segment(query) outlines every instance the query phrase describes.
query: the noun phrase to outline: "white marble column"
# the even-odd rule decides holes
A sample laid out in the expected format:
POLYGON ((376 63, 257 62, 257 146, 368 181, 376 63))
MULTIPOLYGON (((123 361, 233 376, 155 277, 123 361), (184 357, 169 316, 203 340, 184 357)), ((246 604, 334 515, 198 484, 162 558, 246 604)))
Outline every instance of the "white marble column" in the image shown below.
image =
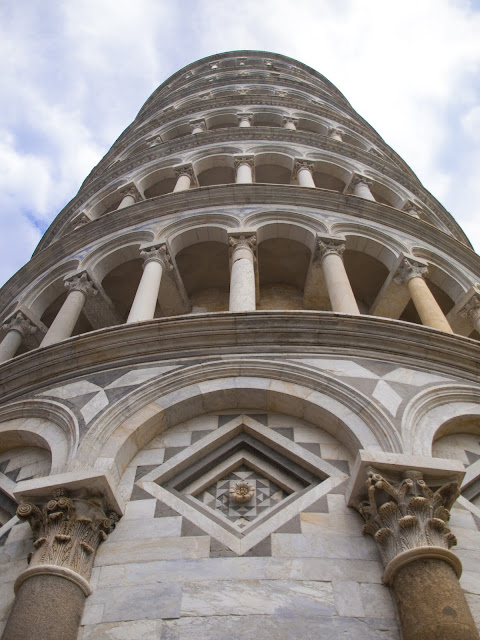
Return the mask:
POLYGON ((158 298, 162 276, 164 269, 173 270, 166 243, 157 245, 146 248, 139 253, 144 260, 143 273, 139 284, 127 320, 127 324, 153 319, 158 298))
POLYGON ((255 259, 256 234, 251 232, 245 233, 235 233, 229 233, 231 274, 230 277, 230 288, 229 311, 234 312, 241 312, 254 311, 256 307, 255 259))
POLYGON ((117 209, 118 210, 125 208, 134 204, 143 199, 140 193, 135 185, 130 185, 127 189, 123 190, 121 194, 123 197, 117 209))
POLYGON ((253 182, 253 178, 254 160, 253 156, 238 156, 234 158, 234 162, 236 175, 236 184, 247 184, 253 182))
POLYGON ((424 279, 428 269, 427 265, 405 258, 402 263, 394 279, 397 284, 404 284, 407 286, 412 299, 423 325, 431 327, 449 333, 453 332, 443 312, 434 297, 424 279))
POLYGON ((317 248, 314 256, 314 260, 320 259, 326 283, 332 309, 334 312, 345 313, 356 315, 360 314, 350 282, 344 266, 343 255, 345 248, 345 240, 336 238, 317 238, 317 248))
POLYGON ((185 191, 190 189, 195 180, 193 169, 191 165, 186 165, 176 169, 174 173, 177 180, 173 192, 185 191))
POLYGON ((25 337, 36 332, 37 328, 22 312, 18 311, 3 324, 3 329, 7 332, 3 340, 0 344, 0 363, 4 362, 14 357, 17 350, 25 337))
POLYGON ((253 117, 251 114, 247 114, 243 113, 245 114, 238 114, 239 128, 251 127, 252 121, 253 121, 253 117))
POLYGON ((206 131, 206 124, 204 120, 198 120, 190 122, 190 125, 192 133, 193 134, 197 134, 202 133, 206 131))
POLYGON ((44 347, 53 344, 70 337, 88 296, 97 294, 97 290, 88 275, 86 271, 67 278, 64 285, 69 289, 69 293, 42 341, 39 347, 44 347))
POLYGON ((327 137, 330 139, 342 142, 343 140, 342 135, 343 137, 344 132, 340 129, 333 127, 328 130, 327 137))
POLYGON ((282 121, 283 125, 283 128, 291 130, 296 130, 296 126, 298 123, 298 119, 292 117, 286 116, 284 116, 282 121))
POLYGON ((408 200, 401 209, 413 217, 419 218, 420 220, 420 215, 422 212, 421 208, 419 207, 414 203, 410 200, 408 200))
POLYGON ((304 160, 296 160, 294 170, 294 174, 297 178, 299 185, 303 187, 315 188, 315 185, 313 177, 313 173, 314 163, 304 160))
POLYGON ((371 180, 364 176, 354 174, 351 179, 349 185, 347 186, 346 193, 353 193, 353 195, 375 202, 375 199, 373 195, 370 190, 371 180))

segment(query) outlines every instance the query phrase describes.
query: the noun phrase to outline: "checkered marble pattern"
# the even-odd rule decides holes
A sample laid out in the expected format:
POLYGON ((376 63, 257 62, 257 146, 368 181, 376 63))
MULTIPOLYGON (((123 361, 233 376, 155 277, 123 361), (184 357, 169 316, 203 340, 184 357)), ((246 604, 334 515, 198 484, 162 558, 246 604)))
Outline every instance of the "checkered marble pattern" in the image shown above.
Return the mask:
POLYGON ((214 483, 196 497, 200 501, 206 506, 221 513, 238 527, 242 529, 253 521, 267 510, 279 503, 286 495, 284 491, 273 482, 245 465, 241 465, 239 468, 214 483), (230 496, 230 490, 238 481, 247 481, 254 487, 255 493, 251 500, 243 504, 235 503, 230 496))
POLYGON ((480 431, 478 435, 463 433, 452 434, 443 437, 434 442, 432 449, 434 457, 461 460, 464 464, 466 468, 480 459, 480 431))
POLYGON ((38 447, 17 447, 0 453, 0 478, 3 474, 12 481, 15 482, 48 475, 51 465, 51 456, 50 452, 38 447))

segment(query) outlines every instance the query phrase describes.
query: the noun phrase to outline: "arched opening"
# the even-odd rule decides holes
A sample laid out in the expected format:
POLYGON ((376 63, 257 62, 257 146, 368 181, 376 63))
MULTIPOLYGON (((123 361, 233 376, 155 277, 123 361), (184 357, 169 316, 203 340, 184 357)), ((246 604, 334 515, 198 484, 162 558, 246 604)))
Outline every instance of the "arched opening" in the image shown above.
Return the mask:
POLYGON ((207 241, 189 245, 177 253, 175 258, 180 275, 192 305, 192 313, 228 311, 229 305, 229 268, 228 247, 224 242, 207 241))
POLYGON ((257 309, 274 309, 278 310, 291 309, 304 309, 303 298, 305 283, 310 261, 311 252, 305 245, 297 241, 285 238, 271 238, 260 243, 258 249, 258 257, 260 292, 260 299, 257 305, 257 309))
POLYGON ((293 167, 293 159, 285 155, 276 153, 266 153, 255 156, 255 182, 259 183, 276 184, 290 184, 293 167))

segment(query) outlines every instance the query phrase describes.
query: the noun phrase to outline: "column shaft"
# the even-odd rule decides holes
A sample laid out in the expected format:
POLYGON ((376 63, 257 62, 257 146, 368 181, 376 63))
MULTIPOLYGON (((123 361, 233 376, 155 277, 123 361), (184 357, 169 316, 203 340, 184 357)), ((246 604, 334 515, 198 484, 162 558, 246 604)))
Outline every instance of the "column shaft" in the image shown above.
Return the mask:
POLYGON ((191 186, 191 177, 187 173, 183 173, 178 176, 177 181, 173 190, 173 192, 177 192, 187 190, 189 190, 191 186))
POLYGON ((134 196, 130 194, 126 194, 123 198, 119 205, 117 209, 118 210, 128 207, 134 204, 135 204, 136 201, 134 196))
POLYGON ((368 184, 360 181, 355 184, 354 189, 354 195, 361 197, 368 200, 375 201, 375 199, 369 188, 368 184))
POLYGON ((194 125, 192 129, 192 134, 196 134, 203 133, 204 131, 203 127, 199 125, 194 125))
POLYGON ((150 320, 154 318, 155 309, 158 297, 163 269, 162 265, 159 261, 151 260, 145 264, 143 273, 127 320, 127 324, 135 322, 150 320))
POLYGON ((393 585, 403 632, 403 640, 478 640, 479 636, 465 597, 453 567, 445 561, 438 559, 418 559, 400 569, 394 579, 393 585))
POLYGON ((311 170, 307 168, 300 168, 297 175, 299 184, 300 186, 305 187, 315 188, 315 184, 313 178, 311 170))
POLYGON ((239 312, 254 311, 256 307, 255 272, 254 265, 254 257, 252 249, 244 244, 240 244, 234 248, 231 260, 231 270, 230 287, 229 310, 232 312, 239 312))
POLYGON ((14 357, 16 352, 20 345, 23 339, 23 335, 18 331, 14 329, 10 329, 5 336, 3 340, 0 344, 0 364, 14 357))
POLYGON ((62 577, 54 575, 37 575, 31 577, 21 584, 16 595, 7 623, 2 636, 2 640, 76 640, 84 607, 86 596, 78 585, 62 577))
POLYGON ((40 346, 43 347, 53 344, 70 337, 86 300, 86 294, 78 290, 71 290, 43 339, 40 346))
POLYGON ((242 163, 238 165, 236 173, 236 183, 240 184, 244 184, 253 183, 252 167, 247 163, 242 163))
POLYGON ((359 309, 355 299, 343 261, 341 256, 333 252, 327 252, 322 261, 322 265, 331 304, 332 310, 336 312, 360 315, 359 309))
POLYGON ((430 290, 427 284, 423 278, 419 276, 411 277, 407 282, 407 286, 417 311, 423 324, 449 333, 453 333, 451 328, 442 311, 430 290))

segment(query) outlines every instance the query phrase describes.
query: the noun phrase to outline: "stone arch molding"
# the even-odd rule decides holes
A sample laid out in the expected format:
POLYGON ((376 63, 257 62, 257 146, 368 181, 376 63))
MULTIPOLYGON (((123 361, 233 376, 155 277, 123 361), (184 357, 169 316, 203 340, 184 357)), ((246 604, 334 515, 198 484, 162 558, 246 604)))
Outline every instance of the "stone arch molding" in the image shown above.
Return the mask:
POLYGON ((399 435, 387 416, 365 396, 352 387, 318 370, 292 363, 286 369, 280 362, 260 360, 243 360, 235 363, 218 362, 196 365, 172 371, 161 378, 146 383, 117 402, 93 424, 79 448, 77 456, 78 464, 84 466, 96 458, 95 469, 111 472, 118 482, 131 459, 156 436, 179 423, 197 416, 216 411, 228 409, 274 411, 301 418, 326 430, 344 444, 354 457, 359 449, 400 452, 402 448, 399 435))
POLYGON ((405 453, 432 457, 432 446, 437 432, 444 424, 453 418, 465 416, 480 416, 480 390, 472 386, 455 384, 446 384, 432 387, 422 392, 413 398, 405 409, 402 422, 402 430, 405 453))
POLYGON ((51 468, 51 473, 59 473, 70 470, 79 443, 79 432, 77 419, 71 410, 60 402, 42 399, 31 399, 12 403, 0 408, 0 439, 10 432, 18 433, 25 444, 33 444, 50 450, 52 459, 51 468))

